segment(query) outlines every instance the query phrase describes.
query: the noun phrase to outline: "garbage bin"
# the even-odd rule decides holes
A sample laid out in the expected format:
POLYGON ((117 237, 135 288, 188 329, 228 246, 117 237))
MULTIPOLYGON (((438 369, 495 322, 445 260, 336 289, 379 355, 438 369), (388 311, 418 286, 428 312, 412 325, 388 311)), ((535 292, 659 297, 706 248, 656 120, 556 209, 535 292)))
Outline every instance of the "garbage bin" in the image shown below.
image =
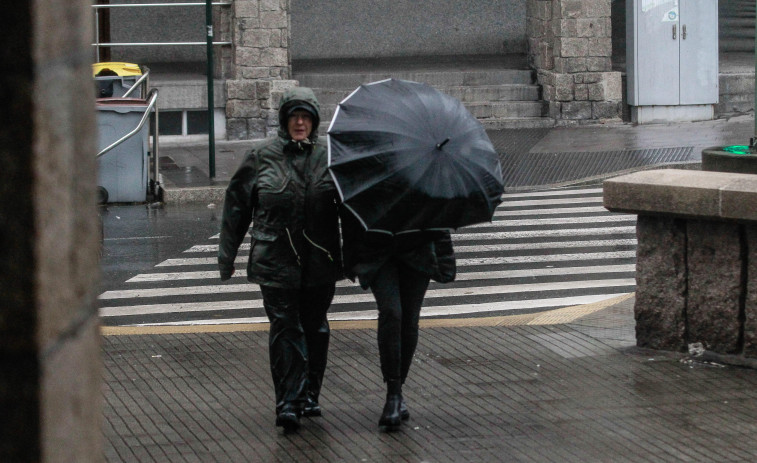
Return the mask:
MULTIPOLYGON (((98 98, 121 97, 138 81, 143 74, 142 70, 139 65, 131 63, 117 62, 102 62, 92 64, 93 74, 96 86, 98 98)), ((138 94, 133 96, 143 96, 138 94)))
MULTIPOLYGON (((101 202, 143 202, 147 200, 149 168, 148 151, 149 124, 144 124, 137 132, 99 157, 99 184, 101 195, 101 202)), ((150 106, 148 101, 140 98, 113 98, 111 99, 98 99, 96 104, 99 141, 99 151, 101 151, 135 130, 139 125, 150 106)))

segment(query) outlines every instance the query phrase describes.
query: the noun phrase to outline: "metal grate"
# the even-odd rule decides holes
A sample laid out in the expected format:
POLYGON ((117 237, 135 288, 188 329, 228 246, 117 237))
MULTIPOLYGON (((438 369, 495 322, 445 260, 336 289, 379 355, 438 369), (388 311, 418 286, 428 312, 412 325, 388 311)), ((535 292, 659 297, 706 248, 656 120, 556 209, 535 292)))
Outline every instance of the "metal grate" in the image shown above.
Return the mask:
POLYGON ((609 174, 630 170, 673 163, 693 161, 691 157, 694 147, 667 148, 590 152, 538 153, 529 153, 525 151, 506 151, 501 154, 501 159, 506 190, 530 187, 539 187, 572 183, 603 176, 609 174))

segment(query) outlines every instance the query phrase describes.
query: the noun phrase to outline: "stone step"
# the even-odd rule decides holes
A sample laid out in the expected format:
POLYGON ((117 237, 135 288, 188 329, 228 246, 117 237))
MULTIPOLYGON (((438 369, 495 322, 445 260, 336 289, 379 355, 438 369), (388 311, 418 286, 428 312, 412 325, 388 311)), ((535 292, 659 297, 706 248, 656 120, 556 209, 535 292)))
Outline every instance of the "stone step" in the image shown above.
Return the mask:
MULTIPOLYGON (((529 118, 540 118, 546 116, 548 108, 546 102, 542 101, 513 101, 509 102, 484 102, 468 103, 464 104, 467 110, 482 123, 488 119, 506 119, 529 118)), ((321 125, 324 125, 323 121, 331 121, 336 110, 336 104, 325 104, 321 106, 321 125)))
POLYGON ((755 84, 755 77, 754 72, 748 73, 728 74, 721 74, 719 80, 719 101, 715 109, 716 113, 719 117, 747 113, 754 110, 755 84))
POLYGON ((364 83, 368 83, 391 78, 395 78, 426 83, 435 87, 476 86, 516 84, 533 84, 535 80, 534 72, 530 70, 510 69, 499 69, 497 70, 480 70, 412 71, 372 72, 312 73, 295 73, 293 78, 299 81, 301 86, 316 88, 325 88, 351 90, 364 83))
POLYGON ((745 28, 754 30, 755 24, 755 19, 753 15, 751 18, 743 17, 727 17, 719 19, 719 34, 728 33, 730 28, 745 28))
MULTIPOLYGON (((472 86, 463 86, 445 87, 437 88, 442 92, 456 98, 464 103, 504 101, 535 101, 539 100, 540 94, 539 85, 511 84, 506 85, 472 86)), ((354 90, 312 88, 320 104, 338 104, 354 90)))
POLYGON ((755 42, 754 38, 740 38, 724 37, 721 41, 720 39, 719 48, 720 52, 754 52, 755 46, 755 42))

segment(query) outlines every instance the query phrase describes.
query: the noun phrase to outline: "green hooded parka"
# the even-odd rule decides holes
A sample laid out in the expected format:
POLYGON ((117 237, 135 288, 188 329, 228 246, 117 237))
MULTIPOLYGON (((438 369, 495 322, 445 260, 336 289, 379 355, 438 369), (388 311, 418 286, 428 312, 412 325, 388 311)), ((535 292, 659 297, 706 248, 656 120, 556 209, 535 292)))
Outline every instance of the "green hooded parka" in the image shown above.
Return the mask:
POLYGON ((221 279, 231 278, 235 257, 250 225, 251 244, 247 272, 248 280, 258 284, 281 288, 311 287, 332 283, 342 278, 342 269, 338 220, 338 194, 327 165, 327 151, 325 145, 318 141, 317 130, 320 119, 320 107, 311 89, 298 87, 285 92, 280 103, 278 136, 255 143, 232 178, 226 191, 221 228, 218 258, 221 279), (299 142, 293 141, 287 130, 287 115, 294 107, 304 107, 314 115, 312 132, 309 139, 299 142))

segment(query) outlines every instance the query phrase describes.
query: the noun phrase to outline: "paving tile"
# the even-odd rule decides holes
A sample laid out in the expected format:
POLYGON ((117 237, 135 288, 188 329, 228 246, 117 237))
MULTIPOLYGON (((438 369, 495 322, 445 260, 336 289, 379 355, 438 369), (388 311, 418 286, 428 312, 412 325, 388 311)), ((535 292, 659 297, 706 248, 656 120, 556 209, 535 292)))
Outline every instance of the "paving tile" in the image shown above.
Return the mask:
POLYGON ((404 390, 412 417, 397 433, 378 433, 377 424, 384 396, 373 329, 334 330, 322 399, 323 418, 304 418, 300 433, 286 436, 274 427, 274 401, 266 350, 268 333, 258 332, 109 336, 103 338, 105 370, 105 459, 110 462, 191 461, 211 462, 286 461, 404 461, 621 462, 754 461, 757 456, 757 370, 689 362, 684 354, 656 352, 634 347, 632 301, 563 325, 422 328, 416 358, 404 390))

